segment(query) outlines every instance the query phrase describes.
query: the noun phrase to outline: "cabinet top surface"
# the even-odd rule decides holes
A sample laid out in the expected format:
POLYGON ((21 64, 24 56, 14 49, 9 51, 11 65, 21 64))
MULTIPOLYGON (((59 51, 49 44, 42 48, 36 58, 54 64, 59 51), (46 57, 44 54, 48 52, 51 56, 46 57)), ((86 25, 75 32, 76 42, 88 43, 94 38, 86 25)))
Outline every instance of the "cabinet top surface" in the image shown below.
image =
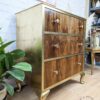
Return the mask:
POLYGON ((38 4, 37 4, 33 6, 21 11, 16 13, 16 15, 21 13, 22 12, 26 11, 27 10, 38 6, 41 5, 46 8, 47 8, 57 11, 61 13, 67 14, 71 16, 80 18, 84 20, 85 20, 87 19, 74 14, 68 12, 60 9, 50 4, 44 3, 40 3, 38 4))

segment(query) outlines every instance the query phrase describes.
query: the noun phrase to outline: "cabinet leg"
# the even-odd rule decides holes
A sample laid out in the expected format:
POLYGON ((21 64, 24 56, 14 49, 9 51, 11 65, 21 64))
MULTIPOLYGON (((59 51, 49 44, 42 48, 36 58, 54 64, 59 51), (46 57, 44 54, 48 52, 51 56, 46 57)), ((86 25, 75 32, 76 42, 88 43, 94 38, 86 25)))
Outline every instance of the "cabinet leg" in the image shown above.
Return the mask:
POLYGON ((91 53, 91 59, 92 63, 91 70, 91 75, 93 75, 93 72, 95 64, 94 63, 95 59, 95 55, 92 51, 91 53))
POLYGON ((50 90, 46 90, 48 91, 43 92, 41 95, 39 100, 46 100, 50 92, 50 90))
POLYGON ((93 75, 93 70, 94 66, 92 64, 91 69, 91 75, 93 75))
POLYGON ((17 92, 20 92, 21 90, 21 82, 17 80, 16 83, 18 90, 17 88, 17 92))
POLYGON ((85 74, 83 71, 80 75, 80 83, 83 84, 84 84, 84 80, 85 74))

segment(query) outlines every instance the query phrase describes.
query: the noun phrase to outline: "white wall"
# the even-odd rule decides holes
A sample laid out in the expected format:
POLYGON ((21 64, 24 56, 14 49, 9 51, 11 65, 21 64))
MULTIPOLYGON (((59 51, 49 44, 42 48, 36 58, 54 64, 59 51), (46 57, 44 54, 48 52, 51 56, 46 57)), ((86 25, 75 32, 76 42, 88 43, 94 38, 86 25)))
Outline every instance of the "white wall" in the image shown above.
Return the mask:
POLYGON ((58 7, 67 11, 75 14, 80 16, 85 17, 85 7, 86 5, 85 4, 86 0, 58 0, 57 4, 57 8, 58 7))
MULTIPOLYGON (((7 42, 8 41, 12 40, 16 40, 16 18, 15 13, 25 9, 26 8, 28 8, 38 3, 40 3, 36 0, 0 0, 0 26, 1 30, 0 31, 0 35, 3 39, 3 40, 7 42)), ((85 17, 85 6, 86 6, 85 4, 86 0, 58 0, 56 4, 58 8, 60 8, 67 11, 83 17, 85 17)), ((8 48, 11 50, 17 47, 16 46, 14 43, 13 45, 8 48)))

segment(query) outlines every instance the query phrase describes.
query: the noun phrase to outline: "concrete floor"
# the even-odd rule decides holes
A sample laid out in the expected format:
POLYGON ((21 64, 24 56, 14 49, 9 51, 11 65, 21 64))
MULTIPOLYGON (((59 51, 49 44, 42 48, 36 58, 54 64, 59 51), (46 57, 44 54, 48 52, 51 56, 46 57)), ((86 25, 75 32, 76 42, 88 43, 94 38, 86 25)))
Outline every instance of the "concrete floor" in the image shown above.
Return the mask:
MULTIPOLYGON (((49 95, 47 100, 100 100, 100 69, 96 68, 94 70, 94 75, 91 76, 90 73, 90 69, 86 69, 85 84, 81 84, 79 83, 80 75, 78 75, 74 77, 73 76, 73 80, 70 80, 63 84, 51 90, 51 91, 49 95)), ((38 98, 35 93, 33 89, 30 87, 25 87, 22 91, 21 93, 16 93, 13 97, 8 99, 9 100, 38 100, 38 98)))

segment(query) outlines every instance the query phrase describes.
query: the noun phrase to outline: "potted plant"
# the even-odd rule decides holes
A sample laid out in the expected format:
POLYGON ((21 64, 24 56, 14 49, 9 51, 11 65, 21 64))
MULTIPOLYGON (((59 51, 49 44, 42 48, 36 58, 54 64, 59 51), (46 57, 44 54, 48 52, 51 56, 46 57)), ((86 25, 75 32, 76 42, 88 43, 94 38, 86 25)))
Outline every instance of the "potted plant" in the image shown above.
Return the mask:
POLYGON ((21 50, 17 49, 9 52, 6 52, 5 49, 7 47, 15 41, 7 42, 9 43, 4 43, 0 37, 0 69, 2 69, 2 71, 0 73, 0 100, 1 100, 5 97, 6 93, 7 93, 12 96, 14 93, 14 87, 10 84, 9 83, 6 79, 10 79, 8 78, 12 79, 12 78, 17 80, 18 81, 24 81, 25 77, 25 73, 23 72, 28 71, 32 71, 32 68, 30 64, 29 63, 20 61, 19 59, 23 58, 25 56, 25 52, 21 50))

